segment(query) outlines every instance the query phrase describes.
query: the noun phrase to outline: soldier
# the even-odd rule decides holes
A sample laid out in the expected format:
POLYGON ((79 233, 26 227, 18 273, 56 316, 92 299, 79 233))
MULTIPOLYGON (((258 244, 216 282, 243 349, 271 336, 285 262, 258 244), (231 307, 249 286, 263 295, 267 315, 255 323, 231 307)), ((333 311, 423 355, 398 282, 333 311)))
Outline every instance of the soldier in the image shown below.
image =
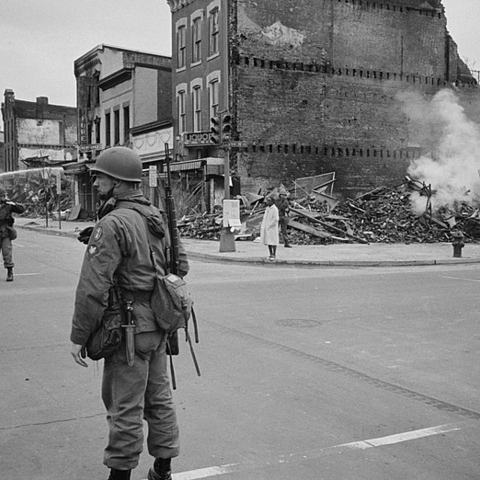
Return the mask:
POLYGON ((16 237, 16 231, 13 229, 14 219, 11 212, 22 214, 25 210, 23 205, 16 203, 7 199, 6 191, 4 187, 0 187, 0 248, 2 252, 4 262, 4 266, 7 270, 7 276, 6 281, 10 282, 14 280, 13 273, 13 269, 14 265, 13 260, 13 249, 12 242, 16 237))
POLYGON ((279 196, 276 205, 278 209, 279 217, 279 224, 283 239, 284 243, 284 247, 291 248, 287 232, 287 226, 289 222, 289 218, 288 216, 290 208, 290 204, 287 198, 287 194, 286 190, 282 187, 279 191, 279 196))
MULTIPOLYGON (((91 170, 96 177, 94 185, 105 202, 99 210, 99 219, 90 237, 85 255, 77 288, 71 334, 71 354, 77 364, 87 367, 81 353, 90 334, 97 328, 107 307, 109 292, 114 283, 119 287, 123 297, 133 299, 133 312, 136 324, 135 339, 135 356, 133 366, 128 365, 125 342, 112 355, 105 358, 102 386, 102 398, 106 408, 109 431, 108 444, 104 453, 104 464, 110 468, 109 480, 130 480, 131 472, 138 464, 143 442, 143 418, 148 424, 148 451, 155 459, 153 467, 148 474, 148 480, 171 480, 171 459, 179 455, 179 431, 167 371, 166 335, 156 324, 150 302, 155 273, 151 263, 147 230, 143 216, 128 206, 133 204, 146 213, 159 213, 143 195, 140 189, 142 166, 138 155, 126 147, 113 147, 102 152, 91 170)), ((166 267, 166 262, 163 242, 153 245, 158 265, 166 267)), ((185 252, 181 246, 179 274, 184 277, 188 271, 188 264, 185 252)))

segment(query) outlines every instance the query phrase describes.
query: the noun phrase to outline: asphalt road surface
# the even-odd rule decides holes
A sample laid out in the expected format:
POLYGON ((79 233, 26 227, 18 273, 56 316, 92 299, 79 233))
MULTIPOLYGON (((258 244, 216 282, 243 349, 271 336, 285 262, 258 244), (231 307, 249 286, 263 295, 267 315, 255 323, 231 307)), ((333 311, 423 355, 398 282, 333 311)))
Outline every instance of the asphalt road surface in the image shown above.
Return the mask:
MULTIPOLYGON (((480 479, 479 329, 478 314, 479 267, 475 266, 307 269, 193 263, 189 277, 200 325, 201 343, 195 347, 203 376, 197 377, 186 345, 181 344, 181 355, 175 359, 178 386, 175 395, 181 428, 182 454, 173 462, 175 480, 207 478, 263 480, 390 480, 403 479, 454 480, 480 479)), ((9 284, 0 277, 1 320, 0 351, 0 478, 7 480, 102 480, 109 476, 102 462, 107 430, 100 394, 102 362, 91 362, 88 370, 75 365, 70 355, 69 333, 75 287, 85 246, 72 239, 22 230, 14 246, 15 281, 9 284)), ((144 480, 152 460, 146 450, 131 480, 144 480)))

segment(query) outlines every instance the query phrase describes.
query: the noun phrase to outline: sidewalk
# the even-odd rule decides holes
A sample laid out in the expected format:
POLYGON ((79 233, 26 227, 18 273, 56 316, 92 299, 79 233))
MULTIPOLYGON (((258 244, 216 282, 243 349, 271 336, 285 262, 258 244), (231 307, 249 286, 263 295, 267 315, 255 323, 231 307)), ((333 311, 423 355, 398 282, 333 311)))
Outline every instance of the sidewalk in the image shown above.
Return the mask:
MULTIPOLYGON (((462 258, 453 258, 453 246, 449 243, 415 244, 384 244, 380 243, 362 244, 340 244, 309 246, 299 245, 292 248, 285 248, 281 244, 277 249, 277 259, 273 262, 268 260, 268 248, 257 241, 235 241, 235 252, 220 252, 220 243, 216 241, 187 239, 181 239, 191 259, 199 261, 217 263, 229 263, 262 264, 266 266, 302 266, 306 267, 323 266, 349 266, 354 267, 371 266, 408 266, 480 263, 480 244, 466 244, 462 251, 462 258)), ((60 226, 58 221, 49 220, 47 229, 45 218, 32 218, 16 217, 15 226, 21 229, 27 229, 53 235, 67 236, 75 238, 82 229, 95 224, 93 222, 81 221, 62 221, 60 226)))

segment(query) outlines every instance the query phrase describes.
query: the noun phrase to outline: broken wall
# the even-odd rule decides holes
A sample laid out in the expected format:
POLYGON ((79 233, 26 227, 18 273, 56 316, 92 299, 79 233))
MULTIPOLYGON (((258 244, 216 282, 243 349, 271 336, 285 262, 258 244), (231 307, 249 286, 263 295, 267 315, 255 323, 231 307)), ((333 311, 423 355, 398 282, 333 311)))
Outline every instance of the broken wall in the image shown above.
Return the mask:
POLYGON ((456 61, 446 55, 446 20, 437 2, 341 0, 271 0, 262 3, 237 0, 236 30, 232 77, 239 132, 248 146, 237 154, 237 169, 242 178, 243 190, 253 191, 258 187, 331 171, 337 171, 336 190, 347 192, 372 188, 381 184, 393 184, 402 178, 411 159, 417 155, 418 146, 410 141, 407 126, 408 120, 402 113, 395 97, 398 90, 413 89, 431 96, 446 85, 447 60, 456 61))

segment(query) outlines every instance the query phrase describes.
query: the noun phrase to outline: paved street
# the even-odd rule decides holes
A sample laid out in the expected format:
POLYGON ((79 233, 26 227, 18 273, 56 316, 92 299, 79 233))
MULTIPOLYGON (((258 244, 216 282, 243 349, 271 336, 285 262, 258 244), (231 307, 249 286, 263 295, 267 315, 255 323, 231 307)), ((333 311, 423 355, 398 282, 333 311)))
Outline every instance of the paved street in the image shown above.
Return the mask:
MULTIPOLYGON (((266 268, 262 265, 210 264, 194 261, 189 281, 195 297, 202 341, 196 348, 203 376, 197 379, 186 345, 176 362, 178 387, 175 393, 182 433, 182 455, 174 462, 175 480, 206 478, 238 479, 361 480, 407 479, 448 480, 478 479, 480 441, 478 291, 480 272, 476 264, 372 268, 266 268)), ((71 238, 20 230, 15 246, 16 278, 12 284, 0 281, 0 296, 3 307, 0 341, 1 374, 0 469, 5 480, 107 479, 108 474, 101 462, 107 429, 100 397, 101 361, 85 370, 75 365, 69 354, 69 328, 74 292, 84 246, 71 238)), ((151 460, 145 451, 139 467, 134 471, 133 480, 144 480, 151 460)))

